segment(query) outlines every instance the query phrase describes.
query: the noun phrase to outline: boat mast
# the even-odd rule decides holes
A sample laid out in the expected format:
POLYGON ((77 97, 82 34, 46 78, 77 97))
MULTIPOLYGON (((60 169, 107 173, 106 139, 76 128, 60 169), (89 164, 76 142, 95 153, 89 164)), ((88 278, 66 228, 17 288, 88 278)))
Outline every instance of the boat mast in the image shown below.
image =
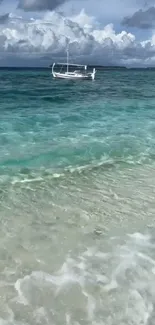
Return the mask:
POLYGON ((69 61, 69 45, 68 43, 67 50, 67 74, 69 70, 69 63, 68 65, 69 61))

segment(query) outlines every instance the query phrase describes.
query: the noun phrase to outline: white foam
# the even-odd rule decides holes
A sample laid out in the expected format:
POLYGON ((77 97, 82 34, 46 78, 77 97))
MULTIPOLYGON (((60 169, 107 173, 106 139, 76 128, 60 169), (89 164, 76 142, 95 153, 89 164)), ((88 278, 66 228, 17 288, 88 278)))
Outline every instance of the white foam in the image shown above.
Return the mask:
POLYGON ((130 237, 128 238, 132 238, 136 244, 144 245, 142 244, 146 245, 146 243, 147 243, 151 244, 150 243, 151 236, 148 234, 142 234, 137 232, 137 233, 127 235, 130 237))
POLYGON ((88 320, 91 321, 94 319, 94 315, 96 308, 96 301, 93 297, 93 296, 84 291, 83 290, 83 294, 87 297, 87 310, 88 320))
MULTIPOLYGON (((39 292, 49 292, 49 296, 51 301, 51 307, 54 313, 55 308, 59 310, 64 323, 70 325, 80 323, 80 317, 84 317, 83 321, 96 325, 101 323, 101 319, 103 319, 102 324, 114 325, 118 323, 122 325, 148 325, 154 311, 155 293, 154 283, 155 281, 155 260, 150 252, 150 247, 155 250, 152 246, 152 239, 150 236, 137 233, 129 235, 123 240, 117 237, 108 240, 104 247, 101 246, 101 242, 96 243, 94 247, 87 248, 87 250, 83 251, 77 257, 71 250, 58 271, 52 274, 41 271, 35 271, 21 279, 17 280, 15 286, 18 296, 18 302, 28 307, 31 303, 31 294, 34 295, 33 305, 36 306, 33 315, 35 319, 41 322, 45 318, 48 323, 52 321, 49 310, 44 299, 38 301, 43 301, 45 305, 40 306, 35 297, 37 297, 34 291, 39 292), (78 307, 80 311, 77 314, 78 307)), ((55 318, 59 317, 56 311, 55 318)))
POLYGON ((43 178, 41 177, 35 177, 37 178, 33 178, 29 179, 31 178, 19 179, 17 178, 12 180, 11 184, 14 185, 20 183, 24 183, 22 184, 26 183, 37 182, 43 181, 43 178))
POLYGON ((44 308, 45 307, 41 307, 39 308, 35 308, 37 309, 33 311, 33 317, 36 321, 37 323, 41 323, 45 322, 43 323, 47 322, 48 324, 48 317, 46 312, 44 308))
POLYGON ((153 304, 150 302, 145 300, 137 290, 130 290, 129 293, 129 298, 126 310, 126 321, 130 320, 130 323, 135 325, 140 324, 147 325, 148 323, 149 318, 153 310, 153 304))
POLYGON ((25 296, 21 287, 22 283, 25 279, 29 279, 29 276, 27 276, 22 279, 18 279, 15 284, 15 288, 18 294, 18 296, 17 301, 22 304, 26 306, 27 305, 30 303, 28 301, 26 297, 25 299, 25 296))

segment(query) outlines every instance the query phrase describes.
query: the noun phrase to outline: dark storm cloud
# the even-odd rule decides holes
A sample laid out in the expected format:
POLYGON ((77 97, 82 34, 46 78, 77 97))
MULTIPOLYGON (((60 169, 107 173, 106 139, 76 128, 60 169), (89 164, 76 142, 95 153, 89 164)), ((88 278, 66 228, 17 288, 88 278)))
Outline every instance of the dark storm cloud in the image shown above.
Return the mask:
POLYGON ((19 0, 18 8, 22 9, 26 11, 40 11, 49 10, 51 11, 55 9, 67 1, 68 0, 19 0))
MULTIPOLYGON (((42 11, 49 10, 51 11, 55 9, 66 2, 70 1, 68 0, 19 0, 17 8, 22 9, 25 11, 42 11)), ((5 0, 0 0, 0 5, 3 2, 5 2, 5 0)))
POLYGON ((154 28, 155 26, 155 7, 151 6, 153 7, 148 8, 148 9, 143 11, 142 9, 141 9, 136 12, 130 17, 125 17, 122 22, 123 25, 130 27, 134 27, 142 29, 147 29, 154 28))
POLYGON ((8 14, 0 15, 0 24, 4 24, 8 22, 9 18, 9 14, 7 13, 8 14))

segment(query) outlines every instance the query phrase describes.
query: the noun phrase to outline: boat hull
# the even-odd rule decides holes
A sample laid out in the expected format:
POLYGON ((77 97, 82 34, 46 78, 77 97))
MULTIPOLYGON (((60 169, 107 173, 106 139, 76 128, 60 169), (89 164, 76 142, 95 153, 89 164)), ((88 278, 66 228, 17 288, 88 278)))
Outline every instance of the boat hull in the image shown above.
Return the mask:
POLYGON ((79 75, 81 74, 77 75, 79 74, 75 75, 71 74, 69 76, 69 74, 53 73, 53 77, 56 78, 61 79, 76 80, 92 80, 92 78, 91 74, 89 75, 79 75))

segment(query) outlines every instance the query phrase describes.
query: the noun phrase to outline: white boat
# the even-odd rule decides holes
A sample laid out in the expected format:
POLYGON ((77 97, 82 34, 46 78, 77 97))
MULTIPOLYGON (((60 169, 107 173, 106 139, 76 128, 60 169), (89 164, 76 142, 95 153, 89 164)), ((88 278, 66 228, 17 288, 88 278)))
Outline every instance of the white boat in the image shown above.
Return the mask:
POLYGON ((53 63, 52 68, 52 74, 54 78, 66 79, 77 80, 94 80, 95 78, 96 70, 94 67, 92 72, 88 72, 87 69, 87 65, 69 64, 69 51, 67 48, 67 63, 53 63), (59 66, 61 66, 61 70, 58 72, 57 73, 54 69, 56 65, 59 66), (66 71, 63 72, 62 70, 65 65, 67 67, 66 71), (80 70, 75 70, 73 69, 74 67, 79 68, 80 66, 80 70), (71 67, 73 71, 69 71, 69 67, 71 67), (83 68, 83 72, 82 70, 83 68))

